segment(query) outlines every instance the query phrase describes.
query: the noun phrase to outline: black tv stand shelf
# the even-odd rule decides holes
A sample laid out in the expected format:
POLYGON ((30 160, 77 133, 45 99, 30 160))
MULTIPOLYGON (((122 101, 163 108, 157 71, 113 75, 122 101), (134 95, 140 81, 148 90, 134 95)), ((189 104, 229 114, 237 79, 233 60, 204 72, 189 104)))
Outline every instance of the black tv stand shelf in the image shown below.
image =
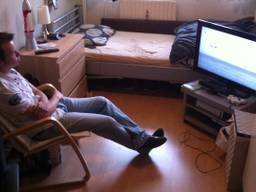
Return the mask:
POLYGON ((220 128, 229 124, 227 120, 231 117, 233 109, 237 109, 247 111, 252 111, 254 107, 256 107, 256 96, 251 96, 247 99, 247 103, 243 105, 235 106, 230 104, 225 96, 221 96, 216 94, 212 94, 199 83, 199 81, 194 81, 182 85, 181 90, 184 94, 184 121, 191 124, 195 126, 201 130, 213 136, 216 136, 220 128))
POLYGON ((226 96, 230 95, 234 95, 240 98, 249 98, 251 94, 247 90, 243 90, 236 88, 233 86, 228 85, 228 83, 222 82, 218 80, 212 79, 206 79, 204 80, 199 80, 199 84, 203 86, 210 94, 214 94, 226 96))

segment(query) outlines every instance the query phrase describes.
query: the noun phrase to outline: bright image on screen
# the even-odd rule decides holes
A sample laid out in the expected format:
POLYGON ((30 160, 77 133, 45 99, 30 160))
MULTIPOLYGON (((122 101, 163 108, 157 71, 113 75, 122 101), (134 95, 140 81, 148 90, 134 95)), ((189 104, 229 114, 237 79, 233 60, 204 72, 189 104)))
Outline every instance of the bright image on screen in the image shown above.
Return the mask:
POLYGON ((198 67, 215 74, 237 83, 251 89, 256 90, 256 42, 251 40, 227 33, 204 26, 202 27, 201 36, 199 50, 198 63, 198 67))

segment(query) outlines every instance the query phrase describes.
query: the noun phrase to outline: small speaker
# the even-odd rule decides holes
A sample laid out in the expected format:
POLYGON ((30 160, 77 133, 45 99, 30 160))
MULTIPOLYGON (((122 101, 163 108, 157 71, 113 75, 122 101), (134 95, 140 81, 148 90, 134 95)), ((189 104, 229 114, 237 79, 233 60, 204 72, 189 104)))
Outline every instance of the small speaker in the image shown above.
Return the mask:
POLYGON ((50 40, 57 40, 61 39, 61 35, 57 33, 49 33, 49 35, 47 35, 47 38, 50 40))

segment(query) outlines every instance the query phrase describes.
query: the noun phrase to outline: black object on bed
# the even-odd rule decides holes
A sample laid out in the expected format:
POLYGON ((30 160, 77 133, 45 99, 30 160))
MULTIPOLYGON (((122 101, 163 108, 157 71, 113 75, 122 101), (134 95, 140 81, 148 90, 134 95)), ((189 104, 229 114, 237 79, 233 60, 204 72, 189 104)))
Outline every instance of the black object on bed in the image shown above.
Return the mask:
MULTIPOLYGON (((169 59, 172 64, 182 64, 191 67, 193 66, 193 62, 195 50, 196 41, 197 25, 197 20, 193 21, 187 22, 178 27, 175 32, 176 32, 176 37, 171 50, 169 59)), ((214 20, 209 20, 209 21, 229 27, 240 30, 245 31, 252 33, 256 33, 256 25, 253 20, 253 17, 247 17, 249 18, 244 18, 233 22, 214 20)))

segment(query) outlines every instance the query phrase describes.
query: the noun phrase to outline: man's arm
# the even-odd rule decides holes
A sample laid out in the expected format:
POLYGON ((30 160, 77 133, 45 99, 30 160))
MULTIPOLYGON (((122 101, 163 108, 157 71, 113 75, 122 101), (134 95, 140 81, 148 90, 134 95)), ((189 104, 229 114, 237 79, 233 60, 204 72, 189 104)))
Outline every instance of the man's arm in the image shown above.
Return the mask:
POLYGON ((62 93, 60 93, 56 88, 51 98, 48 99, 46 95, 40 90, 35 87, 32 87, 32 89, 35 95, 37 95, 39 98, 37 105, 28 109, 27 112, 33 113, 36 117, 41 118, 51 116, 54 111, 55 111, 60 99, 63 97, 62 93))

